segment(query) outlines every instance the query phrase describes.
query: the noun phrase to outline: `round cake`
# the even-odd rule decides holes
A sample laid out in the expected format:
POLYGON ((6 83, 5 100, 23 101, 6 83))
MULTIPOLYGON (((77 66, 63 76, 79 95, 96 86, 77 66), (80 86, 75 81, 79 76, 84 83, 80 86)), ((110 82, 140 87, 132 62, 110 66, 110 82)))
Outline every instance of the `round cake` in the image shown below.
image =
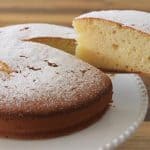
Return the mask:
MULTIPOLYGON (((69 54, 57 49, 44 44, 29 41, 28 38, 31 31, 30 27, 34 29, 34 24, 30 25, 28 23, 27 27, 24 25, 0 28, 0 95, 0 136, 19 138, 38 138, 53 137, 67 134, 81 129, 89 125, 98 119, 105 111, 107 109, 112 98, 112 83, 108 76, 94 67, 80 60, 69 54), (24 35, 23 32, 27 32, 24 35)), ((42 23, 37 31, 42 35, 43 26, 42 23)), ((59 28, 63 28, 59 26, 54 28, 58 37, 59 28)), ((60 32, 60 38, 67 39, 68 34, 63 38, 60 32)), ((48 32, 50 38, 52 32, 48 32)), ((52 28, 50 24, 48 28, 52 28)), ((37 38, 41 35, 37 34, 37 38)))

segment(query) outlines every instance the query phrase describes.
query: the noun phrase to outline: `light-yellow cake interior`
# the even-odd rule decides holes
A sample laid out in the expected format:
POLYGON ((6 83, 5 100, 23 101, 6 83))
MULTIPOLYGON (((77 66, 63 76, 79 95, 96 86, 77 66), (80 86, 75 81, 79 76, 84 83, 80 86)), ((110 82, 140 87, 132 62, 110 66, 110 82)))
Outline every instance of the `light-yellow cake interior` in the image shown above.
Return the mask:
POLYGON ((74 54, 75 52, 76 47, 76 43, 75 39, 66 39, 54 37, 39 37, 35 38, 29 39, 29 41, 37 42, 51 46, 52 47, 56 47, 54 48, 60 49, 71 54, 74 54))
POLYGON ((116 23, 110 22, 105 20, 88 18, 90 19, 78 19, 74 20, 73 25, 77 33, 77 42, 76 55, 82 59, 97 67, 105 70, 109 70, 131 72, 139 72, 150 73, 150 35, 138 31, 127 27, 124 27, 116 23))

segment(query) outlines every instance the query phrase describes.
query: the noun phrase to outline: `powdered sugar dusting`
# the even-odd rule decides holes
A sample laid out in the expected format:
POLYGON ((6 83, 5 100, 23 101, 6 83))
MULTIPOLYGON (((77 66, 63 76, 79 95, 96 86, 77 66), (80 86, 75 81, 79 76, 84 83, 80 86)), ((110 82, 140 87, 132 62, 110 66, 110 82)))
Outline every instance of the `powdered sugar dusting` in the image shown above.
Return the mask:
POLYGON ((16 38, 25 39, 31 39, 37 37, 52 37, 70 39, 75 39, 75 32, 72 28, 68 27, 67 27, 56 25, 40 23, 33 23, 31 24, 23 24, 10 26, 1 28, 1 30, 5 30, 5 32, 9 33, 6 35, 11 36, 16 38))
POLYGON ((4 73, 5 72, 0 72, 0 112, 5 111, 4 106, 12 114, 14 110, 20 112, 39 112, 39 110, 44 108, 44 112, 51 112, 62 109, 68 106, 74 105, 77 103, 86 103, 86 100, 91 98, 92 99, 105 90, 106 84, 109 82, 105 82, 108 78, 102 73, 97 69, 88 64, 83 62, 68 54, 46 45, 38 43, 20 41, 18 37, 14 36, 14 34, 10 27, 8 27, 4 30, 3 28, 4 35, 3 33, 0 37, 0 59, 6 63, 11 67, 14 72, 9 75, 4 73), (10 34, 9 34, 8 30, 11 30, 10 34), (49 65, 48 62, 52 64, 54 65, 49 65), (7 40, 1 40, 5 38, 7 40))
POLYGON ((121 24, 125 26, 131 27, 140 31, 150 34, 150 13, 146 12, 139 11, 133 10, 109 10, 105 11, 96 11, 85 14, 82 15, 76 18, 76 19, 87 18, 96 18, 103 19, 116 22, 117 23, 121 24))

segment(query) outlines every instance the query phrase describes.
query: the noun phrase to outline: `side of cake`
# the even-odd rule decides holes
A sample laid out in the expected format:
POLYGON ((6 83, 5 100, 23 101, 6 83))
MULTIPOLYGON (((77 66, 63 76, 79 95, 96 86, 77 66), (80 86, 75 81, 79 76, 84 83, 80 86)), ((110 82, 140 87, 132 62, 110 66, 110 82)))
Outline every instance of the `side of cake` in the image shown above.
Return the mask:
POLYGON ((100 11, 84 14, 74 19, 73 25, 77 33, 77 42, 76 55, 80 58, 101 69, 111 71, 133 72, 137 72, 150 73, 150 13, 143 12, 139 11, 127 10, 111 10, 107 11, 100 11))

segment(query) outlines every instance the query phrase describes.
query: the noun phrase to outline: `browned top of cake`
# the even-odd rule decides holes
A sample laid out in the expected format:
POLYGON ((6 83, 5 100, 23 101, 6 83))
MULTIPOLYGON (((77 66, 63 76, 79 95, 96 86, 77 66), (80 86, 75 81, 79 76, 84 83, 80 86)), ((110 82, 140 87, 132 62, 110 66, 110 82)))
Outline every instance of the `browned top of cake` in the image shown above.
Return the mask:
POLYGON ((93 102, 93 98, 96 100, 97 96, 101 95, 105 92, 111 88, 111 83, 108 77, 103 73, 99 70, 84 62, 68 54, 58 50, 49 46, 38 43, 28 42, 22 41, 16 38, 15 33, 14 36, 12 30, 10 36, 8 30, 10 27, 7 30, 7 35, 5 29, 0 29, 1 33, 0 38, 0 61, 3 63, 0 63, 1 67, 5 67, 1 64, 5 64, 6 70, 0 70, 0 113, 1 117, 6 115, 10 117, 13 116, 17 117, 33 115, 42 116, 42 115, 51 114, 58 112, 70 111, 81 107, 93 102), (11 72, 7 72, 8 69, 11 72))

